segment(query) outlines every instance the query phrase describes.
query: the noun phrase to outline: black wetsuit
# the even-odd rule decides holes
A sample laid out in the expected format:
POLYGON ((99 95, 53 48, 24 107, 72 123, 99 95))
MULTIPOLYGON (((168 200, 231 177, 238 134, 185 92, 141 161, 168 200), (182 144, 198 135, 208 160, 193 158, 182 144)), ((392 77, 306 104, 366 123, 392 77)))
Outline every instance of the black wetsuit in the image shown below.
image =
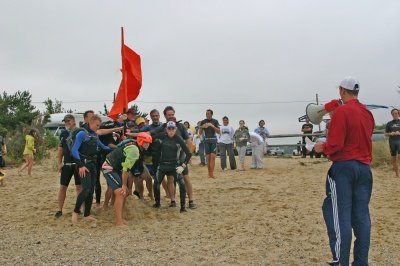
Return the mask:
POLYGON ((86 217, 90 215, 91 208, 93 197, 94 187, 97 174, 96 173, 96 165, 97 161, 98 149, 100 148, 104 150, 111 150, 110 148, 101 143, 96 133, 90 130, 88 131, 82 131, 77 134, 72 149, 72 155, 78 168, 85 166, 89 172, 86 172, 85 177, 81 177, 82 187, 82 191, 78 196, 76 202, 74 212, 79 213, 81 205, 85 202, 85 209, 84 216, 86 217))
MULTIPOLYGON (((389 144, 391 156, 397 156, 398 153, 400 153, 400 136, 389 136, 389 144)), ((388 133, 399 131, 400 131, 400 119, 396 120, 393 120, 388 122, 386 126, 385 132, 388 133)))
MULTIPOLYGON (((205 154, 209 154, 213 153, 216 154, 217 146, 217 138, 215 129, 211 127, 206 127, 208 128, 203 128, 204 134, 204 140, 205 150, 205 154)), ((219 128, 219 122, 215 119, 203 119, 205 120, 201 121, 201 126, 207 123, 211 123, 212 124, 217 128, 219 128)))
POLYGON ((176 169, 179 165, 179 154, 182 149, 186 155, 184 163, 187 165, 191 157, 191 154, 186 144, 182 138, 178 135, 174 135, 174 137, 168 137, 167 133, 161 133, 154 137, 153 146, 153 163, 156 167, 157 171, 155 180, 154 185, 154 194, 156 203, 156 207, 160 207, 160 186, 163 179, 165 175, 169 176, 173 176, 175 181, 178 183, 180 192, 180 198, 181 210, 185 209, 185 205, 186 191, 183 176, 176 173, 176 169))
POLYGON ((59 147, 61 147, 63 151, 63 165, 61 170, 60 183, 60 184, 64 186, 68 186, 73 175, 75 181, 75 185, 81 185, 81 180, 77 169, 76 164, 71 154, 71 152, 67 144, 67 138, 68 138, 70 134, 70 130, 63 130, 60 135, 60 142, 59 147))

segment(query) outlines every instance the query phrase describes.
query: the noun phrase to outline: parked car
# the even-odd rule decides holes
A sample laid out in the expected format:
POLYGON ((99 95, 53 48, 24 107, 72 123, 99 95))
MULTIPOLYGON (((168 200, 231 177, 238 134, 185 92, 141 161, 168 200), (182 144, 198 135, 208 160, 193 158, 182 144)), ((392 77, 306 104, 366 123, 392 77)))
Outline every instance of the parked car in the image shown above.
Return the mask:
POLYGON ((268 154, 272 156, 284 155, 284 150, 278 147, 274 147, 276 148, 273 148, 267 151, 267 155, 268 154))

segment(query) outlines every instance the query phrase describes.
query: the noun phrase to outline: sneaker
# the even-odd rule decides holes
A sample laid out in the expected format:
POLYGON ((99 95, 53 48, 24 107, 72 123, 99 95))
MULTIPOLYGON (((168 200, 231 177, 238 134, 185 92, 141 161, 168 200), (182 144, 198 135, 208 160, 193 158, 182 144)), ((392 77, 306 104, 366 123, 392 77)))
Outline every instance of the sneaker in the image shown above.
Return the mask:
POLYGON ((58 219, 59 218, 62 216, 62 211, 57 211, 54 216, 54 217, 58 219))
POLYGON ((175 201, 171 201, 171 202, 169 206, 169 207, 174 208, 176 207, 176 202, 175 201))
POLYGON ((249 168, 251 169, 255 169, 257 168, 253 166, 251 167, 249 168))
POLYGON ((0 176, 3 177, 4 175, 4 173, 0 172, 0 176))
POLYGON ((153 206, 153 208, 160 208, 160 203, 155 203, 153 206))
POLYGON ((199 166, 203 167, 207 165, 203 163, 201 163, 200 162, 199 166))
POLYGON ((193 202, 189 202, 189 208, 192 209, 196 209, 197 207, 197 205, 193 202))
POLYGON ((222 171, 227 171, 227 168, 223 168, 222 171))
POLYGON ((180 213, 182 213, 187 212, 187 211, 185 207, 181 207, 180 209, 180 213))
POLYGON ((332 261, 327 263, 329 264, 327 265, 334 266, 339 266, 340 264, 340 262, 338 261, 332 261))

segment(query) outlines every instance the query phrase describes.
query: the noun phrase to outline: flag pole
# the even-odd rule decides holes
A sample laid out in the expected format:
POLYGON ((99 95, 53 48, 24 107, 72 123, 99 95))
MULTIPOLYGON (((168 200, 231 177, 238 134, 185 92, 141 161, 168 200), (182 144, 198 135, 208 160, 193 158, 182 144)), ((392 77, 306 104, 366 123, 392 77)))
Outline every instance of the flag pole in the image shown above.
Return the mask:
POLYGON ((121 47, 122 65, 122 75, 124 90, 124 107, 123 112, 126 113, 128 105, 127 98, 127 81, 125 75, 126 71, 125 70, 125 65, 124 60, 125 62, 124 41, 124 29, 125 28, 121 27, 121 47))
MULTIPOLYGON (((124 42, 124 29, 125 28, 121 27, 121 47, 122 65, 122 76, 124 91, 124 102, 123 113, 126 114, 127 112, 128 103, 127 100, 127 82, 125 73, 125 66, 124 59, 125 61, 124 42)), ((125 119, 123 124, 123 130, 122 132, 124 137, 127 130, 127 126, 126 119, 125 119)))

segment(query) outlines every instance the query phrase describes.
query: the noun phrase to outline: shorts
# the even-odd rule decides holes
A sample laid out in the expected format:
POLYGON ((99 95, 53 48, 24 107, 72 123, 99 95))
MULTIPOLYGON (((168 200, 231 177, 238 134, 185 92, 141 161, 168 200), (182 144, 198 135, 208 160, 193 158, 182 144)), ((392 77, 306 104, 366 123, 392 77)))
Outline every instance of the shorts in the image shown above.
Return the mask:
POLYGON ((4 161, 3 156, 0 156, 0 167, 5 167, 5 159, 4 161))
POLYGON ((144 166, 143 163, 137 163, 139 164, 135 164, 131 169, 130 172, 134 177, 138 177, 142 174, 144 170, 144 166))
POLYGON ((155 165, 150 164, 146 164, 146 168, 148 169, 150 175, 154 178, 156 174, 156 170, 154 166, 155 165))
POLYGON ((61 172, 60 181, 60 185, 68 187, 69 184, 71 180, 72 176, 74 176, 75 184, 76 185, 81 185, 81 178, 80 178, 78 170, 75 164, 69 165, 64 164, 62 167, 61 172))
POLYGON ((400 141, 389 141, 390 152, 391 156, 398 156, 396 155, 400 153, 400 141))
POLYGON ((210 153, 216 154, 217 152, 217 140, 215 139, 206 139, 204 143, 205 154, 212 154, 210 153))
POLYGON ((107 169, 102 169, 103 174, 106 180, 108 186, 113 190, 115 190, 122 187, 122 181, 121 172, 106 170, 107 169))

